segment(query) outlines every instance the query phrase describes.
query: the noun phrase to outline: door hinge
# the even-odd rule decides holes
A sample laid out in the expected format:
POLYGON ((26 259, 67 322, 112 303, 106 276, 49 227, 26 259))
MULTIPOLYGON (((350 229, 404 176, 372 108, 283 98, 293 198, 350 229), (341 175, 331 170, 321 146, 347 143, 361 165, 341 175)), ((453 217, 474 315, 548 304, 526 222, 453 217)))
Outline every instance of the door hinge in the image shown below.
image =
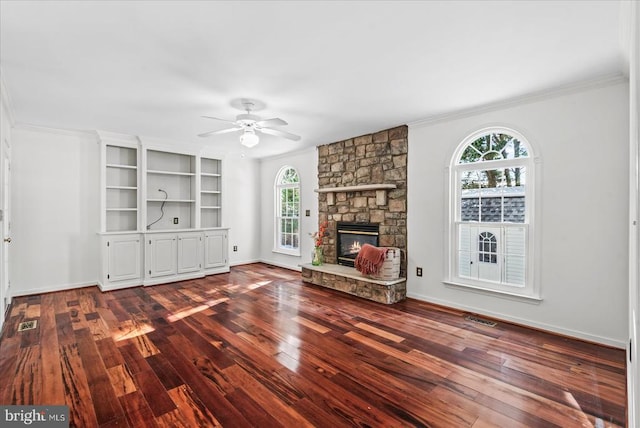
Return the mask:
POLYGON ((629 361, 631 364, 632 360, 632 349, 633 351, 632 344, 632 339, 630 339, 629 342, 629 361))
POLYGON ((107 275, 107 279, 110 279, 110 275, 108 273, 107 275))
POLYGON ((149 270, 149 275, 151 275, 151 270, 149 270))
POLYGON ((149 245, 151 245, 151 240, 149 240, 149 245))
POLYGON ((108 240, 107 242, 107 247, 111 246, 110 245, 110 243, 108 240))

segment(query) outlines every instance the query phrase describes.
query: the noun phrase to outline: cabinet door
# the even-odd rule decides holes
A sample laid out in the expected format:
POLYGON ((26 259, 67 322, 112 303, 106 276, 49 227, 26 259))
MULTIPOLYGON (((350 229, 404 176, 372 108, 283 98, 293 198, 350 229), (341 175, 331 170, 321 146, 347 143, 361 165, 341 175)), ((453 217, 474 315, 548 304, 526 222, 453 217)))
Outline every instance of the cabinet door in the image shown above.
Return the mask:
POLYGON ((178 273, 184 273, 197 271, 201 269, 201 265, 202 263, 200 259, 201 252, 202 238, 202 234, 191 234, 187 235, 178 235, 178 273))
POLYGON ((124 236, 122 237, 114 237, 107 240, 107 281, 113 282, 137 279, 141 277, 141 245, 139 236, 124 236))
POLYGON ((224 266, 227 262, 227 246, 226 231, 216 231, 214 232, 210 232, 205 235, 205 269, 215 267, 224 266))
POLYGON ((148 262, 148 273, 149 277, 155 277, 173 275, 177 274, 177 240, 176 235, 161 235, 157 236, 152 236, 148 238, 149 255, 148 262))

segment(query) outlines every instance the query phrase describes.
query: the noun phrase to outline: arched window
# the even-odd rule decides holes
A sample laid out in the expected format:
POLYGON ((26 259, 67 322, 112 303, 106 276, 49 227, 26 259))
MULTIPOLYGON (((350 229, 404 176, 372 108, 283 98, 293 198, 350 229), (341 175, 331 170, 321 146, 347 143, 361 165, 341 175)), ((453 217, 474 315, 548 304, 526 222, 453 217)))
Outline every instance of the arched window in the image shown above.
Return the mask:
POLYGON ((538 291, 534 285, 533 275, 534 267, 533 217, 535 201, 533 188, 535 170, 531 148, 522 135, 506 128, 495 128, 480 131, 470 136, 461 143, 453 157, 450 170, 451 208, 449 229, 450 233, 449 278, 450 283, 523 296, 538 298, 538 291))
POLYGON ((276 178, 275 189, 276 222, 275 229, 275 242, 274 251, 294 255, 300 255, 300 183, 299 176, 295 168, 288 166, 281 168, 276 178))

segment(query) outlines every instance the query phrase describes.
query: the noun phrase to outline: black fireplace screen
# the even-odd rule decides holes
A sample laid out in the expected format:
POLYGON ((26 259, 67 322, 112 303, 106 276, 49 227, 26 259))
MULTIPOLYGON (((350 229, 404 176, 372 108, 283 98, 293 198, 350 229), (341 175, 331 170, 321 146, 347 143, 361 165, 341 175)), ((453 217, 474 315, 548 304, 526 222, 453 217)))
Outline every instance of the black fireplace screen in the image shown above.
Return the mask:
POLYGON ((379 228, 378 224, 368 223, 358 223, 338 222, 337 227, 337 263, 343 265, 353 267, 355 259, 362 245, 367 244, 378 246, 379 240, 379 228))

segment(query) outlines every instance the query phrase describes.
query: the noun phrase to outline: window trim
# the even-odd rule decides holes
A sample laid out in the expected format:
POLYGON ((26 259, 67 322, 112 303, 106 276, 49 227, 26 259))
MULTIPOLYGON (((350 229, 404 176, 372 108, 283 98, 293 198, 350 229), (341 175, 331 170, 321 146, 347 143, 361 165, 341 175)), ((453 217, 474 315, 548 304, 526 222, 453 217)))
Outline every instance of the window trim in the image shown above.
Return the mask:
MULTIPOLYGON (((480 129, 465 137, 454 150, 445 169, 447 187, 446 194, 449 199, 447 204, 448 210, 445 227, 446 234, 445 249, 446 258, 443 284, 464 290, 479 292, 490 295, 514 297, 518 299, 542 301, 539 281, 540 251, 540 225, 536 223, 540 216, 540 165, 539 152, 529 139, 511 127, 499 126, 492 126, 480 129), (461 173, 465 171, 499 169, 513 166, 521 166, 527 168, 527 184, 525 188, 525 200, 527 206, 524 223, 517 223, 527 227, 526 266, 525 287, 519 288, 489 281, 474 280, 458 275, 458 225, 460 221, 458 213, 459 202, 462 190, 459 185, 461 173), (526 145, 529 157, 495 160, 489 160, 458 164, 458 161, 470 143, 483 136, 492 133, 509 134, 526 145)), ((492 223, 493 226, 499 227, 504 223, 492 223)))
POLYGON ((301 225, 301 217, 300 213, 301 205, 301 192, 300 175, 298 169, 290 165, 285 165, 281 167, 276 175, 274 186, 274 224, 273 247, 272 252, 293 256, 301 256, 301 235, 300 231, 301 225), (298 248, 284 248, 280 246, 281 231, 280 228, 280 214, 281 210, 280 201, 281 192, 286 189, 298 189, 298 195, 298 248), (298 177, 298 183, 281 183, 283 176, 288 169, 293 169, 298 177))

